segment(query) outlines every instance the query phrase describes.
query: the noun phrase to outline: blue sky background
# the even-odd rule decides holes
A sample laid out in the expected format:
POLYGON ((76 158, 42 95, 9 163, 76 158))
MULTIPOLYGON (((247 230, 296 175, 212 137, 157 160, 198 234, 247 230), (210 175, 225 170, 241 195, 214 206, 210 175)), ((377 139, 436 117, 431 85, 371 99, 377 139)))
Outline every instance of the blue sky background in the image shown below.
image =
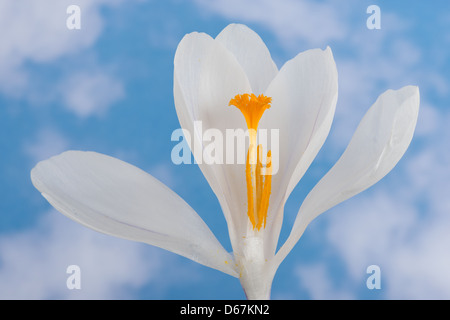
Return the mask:
POLYGON ((311 48, 331 46, 339 72, 339 96, 335 119, 328 139, 313 165, 292 194, 287 204, 280 242, 285 240, 303 198, 340 156, 363 114, 383 91, 411 84, 420 87, 421 106, 416 133, 410 148, 394 170, 375 186, 319 216, 310 226, 278 271, 273 283, 272 299, 450 299, 450 196, 449 102, 450 92, 450 4, 446 1, 374 1, 218 0, 131 0, 75 0, 0 0, 0 298, 37 299, 245 299, 238 280, 160 249, 103 235, 84 228, 55 211, 31 184, 29 172, 37 162, 69 149, 90 150, 114 156, 131 163, 154 175, 182 196, 202 217, 227 249, 231 251, 224 219, 217 200, 196 165, 173 165, 169 155, 175 143, 170 140, 171 132, 179 127, 173 101, 173 59, 177 44, 186 33, 201 31, 215 36, 229 23, 244 23, 257 32, 266 43, 279 68, 298 53, 311 48), (81 267, 81 290, 68 290, 66 269, 71 263, 81 267), (68 30, 66 9, 72 3, 81 7, 81 30, 68 30), (373 264, 380 266, 382 286, 381 290, 368 290, 366 268, 373 264), (366 8, 374 3, 381 8, 381 30, 368 30, 366 8))

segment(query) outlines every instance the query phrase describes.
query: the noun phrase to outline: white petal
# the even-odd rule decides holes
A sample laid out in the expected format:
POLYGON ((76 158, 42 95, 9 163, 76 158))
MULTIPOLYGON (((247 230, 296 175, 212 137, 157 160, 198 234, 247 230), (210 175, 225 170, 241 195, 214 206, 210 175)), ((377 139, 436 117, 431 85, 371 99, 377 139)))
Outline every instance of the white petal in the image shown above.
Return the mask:
POLYGON ((407 86, 397 91, 389 90, 382 94, 368 111, 360 123, 348 146, 339 160, 311 191, 305 199, 300 209, 290 235, 286 242, 277 254, 277 258, 280 262, 292 248, 298 240, 308 224, 317 216, 330 208, 370 187, 386 175, 396 165, 407 149, 412 139, 417 120, 419 107, 419 89, 414 86, 407 86))
POLYGON ((92 152, 69 151, 39 163, 31 171, 31 178, 34 185, 51 204, 59 211, 70 218, 97 231, 123 238, 146 243, 163 248, 234 276, 238 274, 233 268, 232 258, 219 243, 207 226, 191 207, 170 189, 147 173, 131 165, 112 157, 92 152))
POLYGON ((240 24, 231 24, 224 28, 216 38, 216 40, 222 43, 236 58, 244 70, 249 80, 252 90, 252 92, 258 95, 265 92, 269 84, 279 71, 272 59, 270 53, 262 39, 255 32, 244 25, 240 24))
MULTIPOLYGON (((283 66, 267 90, 267 95, 272 97, 272 107, 265 112, 261 121, 261 128, 279 129, 279 172, 272 177, 272 195, 270 201, 271 205, 268 209, 272 210, 267 223, 274 228, 270 232, 272 237, 277 238, 280 231, 284 204, 290 193, 302 177, 322 146, 328 135, 334 115, 337 98, 337 71, 331 50, 331 48, 324 50, 316 49, 306 51, 298 55, 283 66), (270 223, 272 219, 274 223, 270 223)), ((272 146, 272 155, 274 158, 274 150, 272 146)))
MULTIPOLYGON (((244 117, 238 109, 232 106, 228 106, 229 101, 237 94, 250 92, 251 88, 245 73, 233 54, 226 49, 221 43, 202 33, 193 33, 185 36, 180 43, 175 54, 174 89, 175 106, 181 126, 189 132, 193 140, 193 152, 199 166, 219 200, 228 224, 232 245, 239 236, 235 234, 240 226, 246 227, 243 221, 247 221, 246 208, 245 164, 239 165, 226 165, 225 152, 221 163, 211 163, 202 157, 204 149, 210 142, 203 140, 203 135, 207 130, 211 129, 220 131, 222 137, 226 137, 226 129, 246 129, 244 117), (197 121, 201 121, 201 130, 193 124, 197 121)), ((221 151, 223 146, 219 145, 221 151)))

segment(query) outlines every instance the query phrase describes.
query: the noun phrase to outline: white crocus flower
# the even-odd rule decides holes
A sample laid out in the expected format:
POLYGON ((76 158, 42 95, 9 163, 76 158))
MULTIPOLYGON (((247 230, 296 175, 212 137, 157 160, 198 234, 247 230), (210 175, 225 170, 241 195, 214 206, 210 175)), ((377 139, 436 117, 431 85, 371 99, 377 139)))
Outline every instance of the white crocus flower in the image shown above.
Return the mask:
MULTIPOLYGON (((324 211, 373 185, 393 168, 405 152, 412 138, 418 114, 419 92, 417 87, 408 86, 396 91, 389 90, 380 96, 363 118, 347 148, 336 164, 311 191, 303 202, 288 238, 277 252, 277 244, 282 222, 285 202, 319 151, 329 132, 334 115, 337 98, 337 72, 331 50, 310 50, 299 54, 278 70, 265 45, 258 35, 245 26, 233 24, 227 27, 214 39, 203 33, 190 33, 183 38, 176 51, 174 65, 174 95, 176 108, 182 128, 191 133, 194 144, 204 147, 203 137, 194 123, 201 120, 203 130, 213 128, 225 133, 226 129, 251 129, 247 163, 239 165, 199 162, 199 166, 218 199, 227 222, 233 253, 228 253, 195 211, 175 193, 150 175, 131 165, 114 158, 93 152, 69 151, 39 163, 31 172, 32 183, 57 210, 81 224, 104 233, 157 246, 184 256, 202 264, 239 278, 247 297, 251 299, 270 299, 271 284, 277 268, 299 239, 309 223, 324 211), (271 175, 260 176, 262 151, 270 158, 270 150, 261 150, 256 144, 256 129, 279 129, 279 139, 278 154, 278 173, 271 175)), ((270 162, 265 169, 270 170, 270 162)))

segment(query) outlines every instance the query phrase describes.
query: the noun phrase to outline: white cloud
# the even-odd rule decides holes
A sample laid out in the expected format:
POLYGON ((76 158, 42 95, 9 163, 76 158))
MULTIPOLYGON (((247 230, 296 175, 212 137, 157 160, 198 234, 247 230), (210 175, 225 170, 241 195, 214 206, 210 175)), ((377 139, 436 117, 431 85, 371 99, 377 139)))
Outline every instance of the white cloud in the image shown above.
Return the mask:
POLYGON ((318 263, 319 264, 307 265, 302 265, 298 266, 294 273, 299 280, 299 285, 303 288, 308 292, 310 298, 315 300, 318 299, 322 300, 337 299, 353 299, 354 295, 350 292, 344 289, 335 287, 330 280, 326 266, 318 263))
POLYGON ((441 116, 438 111, 436 107, 430 104, 423 100, 420 107, 420 112, 416 128, 415 134, 418 136, 424 137, 436 134, 439 127, 441 127, 440 120, 441 122, 441 116))
POLYGON ((23 1, 5 0, 0 3, 0 29, 9 32, 2 32, 2 49, 0 53, 0 80, 0 89, 19 89, 11 86, 10 81, 22 86, 26 84, 26 73, 23 69, 23 65, 28 62, 47 62, 65 55, 70 55, 91 46, 98 37, 102 29, 102 20, 100 16, 100 8, 106 1, 90 1, 82 0, 77 2, 82 11, 82 30, 69 30, 66 26, 66 20, 68 16, 66 9, 73 2, 65 0, 57 0, 39 1, 27 0, 23 1))
POLYGON ((304 41, 311 46, 321 46, 330 41, 337 39, 343 39, 347 34, 349 25, 345 22, 346 16, 342 9, 345 6, 338 2, 318 3, 311 1, 282 0, 278 1, 266 0, 222 0, 216 1, 200 0, 196 0, 199 7, 224 16, 229 19, 234 20, 243 20, 252 23, 257 23, 272 31, 285 46, 289 48, 294 44, 293 40, 304 41))
POLYGON ((111 105, 123 96, 124 92, 122 83, 111 75, 104 71, 102 67, 88 59, 89 63, 84 65, 78 66, 76 71, 71 70, 70 66, 64 65, 58 69, 61 74, 51 79, 43 78, 29 66, 57 64, 61 59, 85 53, 93 46, 103 31, 104 19, 100 11, 105 7, 117 6, 122 0, 107 1, 103 0, 81 0, 76 3, 81 9, 81 30, 69 30, 66 25, 66 21, 70 14, 65 10, 74 2, 67 0, 25 1, 5 0, 0 3, 0 30, 9 30, 2 33, 2 50, 0 50, 0 92, 8 96, 16 98, 24 98, 30 101, 45 101, 58 99, 62 94, 62 100, 66 107, 80 117, 102 114, 111 105))
POLYGON ((108 75, 103 72, 95 71, 91 72, 85 71, 68 76, 66 80, 63 84, 61 90, 62 97, 65 107, 77 115, 82 118, 94 115, 101 115, 105 113, 109 107, 119 100, 124 97, 124 89, 122 83, 112 76, 108 75))
POLYGON ((104 235, 83 227, 52 210, 40 219, 39 223, 35 228, 12 234, 3 234, 0 238, 0 299, 124 299, 133 297, 133 292, 154 281, 160 276, 163 263, 160 255, 160 251, 145 245, 104 235), (66 272, 68 265, 79 265, 81 272, 81 290, 69 290, 66 285, 67 278, 71 275, 66 272))
POLYGON ((424 223, 414 235, 410 239, 411 242, 405 245, 399 250, 395 250, 390 258, 389 265, 389 285, 387 288, 388 296, 394 299, 450 299, 450 278, 447 273, 450 267, 450 235, 448 231, 450 227, 450 221, 445 221, 441 219, 434 219, 433 221, 424 223))
POLYGON ((406 244, 417 218, 417 213, 414 207, 397 200, 384 192, 378 192, 370 196, 365 195, 355 198, 339 207, 330 215, 330 225, 327 231, 327 237, 332 246, 336 248, 347 265, 350 276, 355 281, 362 281, 361 277, 368 266, 372 264, 384 265, 386 258, 397 247, 406 244))
POLYGON ((33 141, 29 141, 25 146, 25 153, 31 158, 33 162, 37 162, 58 154, 68 149, 69 143, 67 139, 61 134, 55 130, 48 128, 44 128, 39 131, 33 139, 33 141))
MULTIPOLYGON (((380 266, 382 277, 382 289, 383 297, 390 299, 448 299, 450 295, 450 278, 446 271, 450 266, 450 237, 448 231, 450 227, 450 216, 445 219, 431 211, 420 216, 413 206, 394 196, 386 193, 379 193, 372 197, 364 197, 333 213, 329 229, 327 231, 329 243, 335 249, 346 265, 350 273, 349 279, 357 288, 364 285, 366 278, 363 272, 368 265, 375 264, 380 266)), ((324 277, 322 281, 331 281, 329 277, 324 277)))

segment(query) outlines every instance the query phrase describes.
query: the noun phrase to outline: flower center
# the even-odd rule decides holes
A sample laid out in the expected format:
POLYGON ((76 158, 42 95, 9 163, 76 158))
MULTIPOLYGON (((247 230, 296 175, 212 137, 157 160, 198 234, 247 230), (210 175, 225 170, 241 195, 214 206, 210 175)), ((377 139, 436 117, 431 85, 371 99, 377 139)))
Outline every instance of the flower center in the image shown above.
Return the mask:
POLYGON ((269 199, 271 191, 271 150, 267 152, 267 165, 262 165, 262 146, 257 144, 257 132, 258 124, 265 110, 269 108, 272 99, 261 94, 257 96, 253 94, 247 94, 237 95, 229 101, 229 106, 234 105, 241 111, 245 118, 249 132, 250 143, 247 155, 246 166, 246 177, 247 189, 248 209, 247 213, 250 221, 255 229, 259 230, 266 225, 266 221, 269 203, 269 199), (266 170, 265 174, 261 174, 264 167, 266 170))

